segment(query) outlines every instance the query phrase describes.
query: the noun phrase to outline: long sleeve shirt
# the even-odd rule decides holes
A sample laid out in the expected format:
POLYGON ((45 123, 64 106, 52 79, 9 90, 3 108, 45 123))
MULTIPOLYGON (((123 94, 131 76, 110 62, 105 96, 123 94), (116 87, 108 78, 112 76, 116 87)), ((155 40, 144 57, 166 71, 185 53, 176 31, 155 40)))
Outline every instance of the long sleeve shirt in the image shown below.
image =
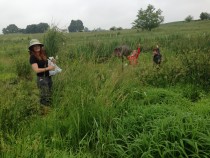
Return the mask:
POLYGON ((129 59, 129 64, 132 65, 136 65, 138 62, 138 58, 140 54, 141 50, 138 46, 137 52, 135 49, 132 53, 132 54, 127 57, 128 61, 129 59))

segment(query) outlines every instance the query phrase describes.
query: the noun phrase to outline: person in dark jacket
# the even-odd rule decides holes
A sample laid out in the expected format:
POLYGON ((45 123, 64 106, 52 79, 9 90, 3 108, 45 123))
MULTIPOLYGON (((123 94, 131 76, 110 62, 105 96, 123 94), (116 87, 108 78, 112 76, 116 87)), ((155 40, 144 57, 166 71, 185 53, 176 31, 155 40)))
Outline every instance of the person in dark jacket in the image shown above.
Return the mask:
POLYGON ((125 57, 129 56, 132 52, 132 48, 131 50, 130 47, 126 45, 121 45, 123 46, 119 46, 115 48, 113 54, 118 57, 124 57, 125 55, 125 57))
POLYGON ((159 46, 157 44, 156 48, 153 49, 153 63, 157 65, 160 65, 162 60, 162 56, 160 52, 159 46))
POLYGON ((50 70, 54 70, 55 68, 54 66, 48 65, 47 55, 41 51, 41 49, 44 45, 41 43, 36 39, 32 39, 29 44, 29 47, 28 47, 30 54, 30 58, 29 60, 33 70, 36 72, 37 78, 37 85, 40 91, 40 101, 41 105, 50 105, 51 101, 51 95, 52 83, 52 79, 50 75, 49 77, 49 72, 50 70))

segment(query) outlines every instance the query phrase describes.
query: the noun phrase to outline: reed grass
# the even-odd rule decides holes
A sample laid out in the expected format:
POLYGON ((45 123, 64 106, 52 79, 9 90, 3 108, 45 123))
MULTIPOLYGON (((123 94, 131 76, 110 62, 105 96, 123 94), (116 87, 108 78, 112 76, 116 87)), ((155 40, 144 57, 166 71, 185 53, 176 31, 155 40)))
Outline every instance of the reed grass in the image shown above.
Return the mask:
MULTIPOLYGON (((209 48, 209 21, 202 22, 166 24, 149 33, 136 30, 123 30, 119 32, 81 33, 62 34, 62 38, 66 40, 64 46, 60 42, 60 34, 54 30, 45 34, 25 35, 10 35, 0 36, 1 73, 6 77, 0 76, 1 95, 0 102, 0 157, 120 157, 165 157, 210 157, 209 116, 210 112, 208 87, 209 64, 208 60, 209 48), (39 95, 34 78, 27 80, 15 76, 17 68, 25 77, 29 72, 27 46, 28 40, 32 38, 51 39, 56 48, 55 55, 59 54, 58 64, 64 70, 54 78, 53 104, 47 114, 44 114, 38 102, 39 95), (139 58, 138 66, 123 66, 120 59, 112 57, 112 51, 115 46, 127 43, 133 50, 140 41, 143 48, 139 58), (164 60, 160 68, 154 67, 152 61, 152 48, 159 43, 164 60)), ((47 47, 54 49, 50 44, 46 42, 47 47)))

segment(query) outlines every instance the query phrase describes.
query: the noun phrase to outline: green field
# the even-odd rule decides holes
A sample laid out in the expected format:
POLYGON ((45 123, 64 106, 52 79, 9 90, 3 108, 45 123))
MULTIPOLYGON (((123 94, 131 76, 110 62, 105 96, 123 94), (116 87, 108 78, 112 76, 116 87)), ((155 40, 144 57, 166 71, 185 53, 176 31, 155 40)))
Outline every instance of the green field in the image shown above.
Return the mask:
POLYGON ((210 48, 210 21, 193 21, 188 23, 184 22, 179 22, 164 24, 150 32, 139 30, 125 30, 117 31, 69 33, 65 34, 59 33, 59 40, 55 40, 59 47, 55 55, 59 56, 58 65, 64 70, 54 78, 53 104, 47 112, 39 104, 39 94, 36 84, 36 75, 31 69, 29 62, 28 44, 30 39, 38 38, 42 43, 49 34, 24 34, 0 35, 0 112, 0 157, 4 158, 19 157, 45 157, 50 158, 85 157, 136 158, 170 158, 185 157, 206 158, 210 157, 210 48), (127 61, 122 64, 121 59, 112 56, 112 52, 115 47, 125 43, 135 50, 138 43, 141 43, 142 51, 139 57, 139 64, 135 66, 123 66, 127 61), (158 44, 164 57, 160 68, 153 66, 152 57, 152 49, 158 44))

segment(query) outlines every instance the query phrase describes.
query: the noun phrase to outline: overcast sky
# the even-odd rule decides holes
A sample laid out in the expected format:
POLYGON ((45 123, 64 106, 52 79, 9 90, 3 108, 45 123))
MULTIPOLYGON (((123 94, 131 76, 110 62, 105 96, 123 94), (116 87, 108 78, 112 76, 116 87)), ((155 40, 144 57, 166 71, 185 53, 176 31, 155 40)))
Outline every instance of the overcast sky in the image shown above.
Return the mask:
POLYGON ((11 24, 15 24, 19 28, 25 29, 27 25, 35 24, 39 24, 41 22, 47 23, 50 25, 55 25, 62 29, 67 29, 70 24, 71 20, 81 20, 84 26, 91 30, 95 28, 109 29, 114 26, 118 27, 127 28, 132 28, 132 23, 136 18, 136 16, 141 8, 145 10, 149 4, 153 5, 156 9, 160 9, 163 11, 161 15, 165 17, 164 23, 176 21, 182 21, 189 15, 193 16, 194 19, 199 19, 200 13, 202 12, 206 12, 210 13, 210 0, 0 0, 0 33, 2 33, 2 29, 6 27, 11 24))

